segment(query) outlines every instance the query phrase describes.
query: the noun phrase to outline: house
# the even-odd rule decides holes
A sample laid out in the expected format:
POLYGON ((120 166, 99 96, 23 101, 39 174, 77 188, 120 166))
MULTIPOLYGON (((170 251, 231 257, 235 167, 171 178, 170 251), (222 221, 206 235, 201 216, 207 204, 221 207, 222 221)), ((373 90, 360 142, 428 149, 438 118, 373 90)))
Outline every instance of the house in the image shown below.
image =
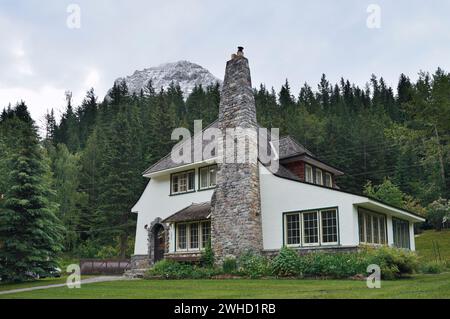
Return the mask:
MULTIPOLYGON (((186 261, 199 260, 202 251, 210 241, 217 263, 230 256, 237 257, 249 250, 267 255, 275 255, 284 244, 303 253, 315 250, 334 251, 348 251, 357 249, 363 245, 386 245, 415 250, 413 223, 424 222, 423 218, 413 213, 389 205, 369 197, 340 190, 335 178, 345 173, 322 161, 302 145, 289 136, 278 138, 270 135, 269 146, 278 145, 278 149, 272 148, 271 158, 279 161, 276 168, 262 162, 260 152, 256 161, 219 161, 219 153, 214 150, 191 162, 176 163, 170 153, 144 172, 143 176, 149 179, 148 185, 131 212, 138 213, 134 255, 132 259, 133 268, 144 268, 164 258, 186 261)), ((242 127, 251 129, 258 127, 248 61, 241 49, 227 63, 224 83, 222 89, 218 120, 209 126, 223 132, 229 128, 242 127)), ((252 135, 238 136, 234 138, 234 144, 244 139, 249 149, 258 143, 258 138, 252 135)), ((178 148, 193 141, 183 141, 178 144, 178 148)))

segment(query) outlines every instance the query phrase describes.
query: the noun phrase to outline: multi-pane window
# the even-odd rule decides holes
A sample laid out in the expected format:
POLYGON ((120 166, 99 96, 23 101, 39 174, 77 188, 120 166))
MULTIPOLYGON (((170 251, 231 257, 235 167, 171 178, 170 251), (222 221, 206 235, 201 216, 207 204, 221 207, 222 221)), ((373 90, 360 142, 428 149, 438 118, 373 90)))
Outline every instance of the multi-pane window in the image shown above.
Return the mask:
POLYGON ((201 223, 202 237, 202 248, 208 247, 207 246, 210 240, 211 234, 211 223, 208 221, 201 223))
POLYGON ((189 230, 190 236, 190 249, 198 249, 199 247, 199 223, 193 223, 191 224, 190 225, 190 232, 189 230))
POLYGON ((305 165, 305 178, 306 182, 313 183, 314 181, 313 172, 313 168, 309 165, 305 165))
POLYGON ((303 243, 308 245, 318 243, 319 238, 318 233, 318 219, 317 212, 309 212, 307 213, 303 213, 303 243))
POLYGON ((338 220, 337 209, 323 209, 323 210, 299 212, 297 213, 290 213, 285 215, 285 241, 287 245, 300 246, 298 245, 307 246, 338 244, 338 220))
POLYGON ((330 188, 333 187, 332 175, 329 173, 325 173, 325 186, 330 187, 330 188))
POLYGON ((321 211, 322 234, 322 242, 325 243, 337 243, 338 241, 337 226, 337 214, 336 210, 328 210, 324 211, 321 211))
POLYGON ((392 221, 393 228, 393 232, 394 246, 398 248, 410 248, 410 239, 409 226, 409 222, 401 219, 393 218, 392 221))
POLYGON ((177 248, 183 250, 187 248, 187 224, 178 224, 177 227, 177 248))
POLYGON ((316 184, 321 185, 323 185, 323 175, 322 170, 318 169, 316 169, 316 178, 315 180, 316 184))
POLYGON ((383 245, 387 243, 386 226, 385 228, 386 219, 384 215, 379 214, 368 211, 367 210, 359 209, 358 216, 358 221, 359 237, 360 243, 369 244, 379 244, 383 245))
POLYGON ((188 192, 196 190, 195 189, 195 171, 193 170, 191 171, 184 172, 173 174, 171 178, 172 189, 172 194, 176 194, 188 192))
POLYGON ((176 224, 176 240, 177 244, 176 249, 179 250, 190 250, 197 251, 206 247, 210 239, 211 233, 211 225, 210 221, 205 221, 201 222, 181 223, 176 224))
POLYGON ((286 215, 287 236, 287 244, 290 245, 296 245, 300 244, 300 218, 299 214, 288 214, 290 215, 286 215))
POLYGON ((201 168, 200 168, 199 172, 200 178, 200 189, 204 189, 211 188, 216 186, 217 166, 218 165, 213 165, 201 168))

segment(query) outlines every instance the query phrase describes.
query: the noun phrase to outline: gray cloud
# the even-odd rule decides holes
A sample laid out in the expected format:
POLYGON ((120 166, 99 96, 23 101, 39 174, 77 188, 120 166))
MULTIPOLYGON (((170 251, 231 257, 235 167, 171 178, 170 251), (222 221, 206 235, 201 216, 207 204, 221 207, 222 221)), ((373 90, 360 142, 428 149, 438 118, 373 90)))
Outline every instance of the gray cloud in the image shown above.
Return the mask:
POLYGON ((225 62, 238 45, 244 45, 252 67, 254 85, 261 83, 277 88, 288 78, 295 93, 305 81, 315 86, 323 72, 334 83, 342 76, 363 86, 373 72, 382 76, 394 86, 401 71, 414 78, 419 70, 433 71, 439 66, 450 71, 450 32, 450 22, 446 16, 450 10, 450 4, 446 1, 336 1, 205 1, 198 0, 186 1, 114 1, 99 0, 95 1, 5 0, 0 7, 0 108, 21 98, 26 100, 35 119, 40 119, 47 108, 61 109, 64 104, 64 90, 74 91, 75 102, 79 103, 91 84, 101 98, 117 77, 131 74, 134 70, 184 59, 200 64, 219 77, 223 76, 225 62), (382 29, 366 28, 367 6, 371 3, 380 4, 382 11, 382 29), (66 8, 72 2, 81 6, 81 29, 71 30, 66 27, 66 8))

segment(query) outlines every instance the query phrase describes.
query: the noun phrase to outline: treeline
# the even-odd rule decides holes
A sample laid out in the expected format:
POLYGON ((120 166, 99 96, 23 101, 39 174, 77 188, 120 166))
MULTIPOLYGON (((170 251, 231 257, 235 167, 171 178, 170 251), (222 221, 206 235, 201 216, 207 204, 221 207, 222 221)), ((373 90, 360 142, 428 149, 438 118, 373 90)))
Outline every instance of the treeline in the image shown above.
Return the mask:
MULTIPOLYGON (((204 88, 197 86, 185 101, 179 86, 172 85, 165 90, 155 89, 150 82, 138 95, 130 95, 124 82, 115 84, 106 100, 99 103, 93 90, 88 91, 82 105, 73 107, 69 94, 66 109, 59 122, 52 111, 46 115, 45 136, 40 143, 42 162, 47 163, 50 174, 46 177, 52 192, 47 195, 56 205, 55 214, 65 227, 63 246, 65 251, 78 256, 93 257, 127 256, 132 253, 136 219, 130 210, 143 191, 146 181, 141 175, 142 171, 168 153, 173 145, 171 134, 174 128, 182 126, 192 130, 195 119, 203 119, 203 127, 217 119, 221 88, 217 85, 204 88)), ((363 89, 344 80, 332 85, 323 74, 317 89, 303 85, 298 96, 293 96, 288 80, 279 91, 261 86, 254 91, 257 106, 258 122, 264 127, 280 127, 281 133, 291 135, 324 161, 343 170, 347 174, 338 180, 338 185, 344 190, 362 192, 369 180, 373 185, 382 184, 386 177, 411 199, 411 208, 418 211, 440 197, 449 199, 450 179, 449 141, 450 131, 450 75, 439 69, 432 75, 422 72, 415 83, 402 74, 395 90, 387 86, 383 79, 373 76, 363 89)), ((5 108, 0 118, 0 149, 3 154, 14 154, 15 139, 19 134, 9 123, 17 117, 17 108, 5 108)), ((0 175, 8 175, 8 155, 0 157, 0 175)), ((13 184, 3 177, 0 183, 0 192, 8 196, 8 190, 13 184)))

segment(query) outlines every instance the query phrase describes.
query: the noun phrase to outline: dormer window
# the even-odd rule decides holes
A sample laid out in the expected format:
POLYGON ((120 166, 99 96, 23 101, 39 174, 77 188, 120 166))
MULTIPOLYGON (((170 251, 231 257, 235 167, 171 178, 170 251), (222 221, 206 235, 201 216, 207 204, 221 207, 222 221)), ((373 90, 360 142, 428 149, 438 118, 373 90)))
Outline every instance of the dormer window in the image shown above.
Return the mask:
POLYGON ((325 186, 332 188, 333 187, 333 183, 332 176, 330 173, 325 173, 325 186))
POLYGON ((305 181, 309 183, 313 183, 314 182, 313 171, 312 166, 309 165, 305 165, 305 181))
POLYGON ((316 179, 315 177, 316 184, 321 185, 323 185, 323 175, 322 170, 318 169, 316 169, 316 179))
POLYGON ((171 194, 173 195, 185 193, 195 191, 195 170, 192 170, 183 172, 179 173, 176 173, 171 175, 171 194))
POLYGON ((199 178, 200 180, 199 185, 200 189, 205 189, 214 188, 216 185, 217 170, 217 166, 216 164, 205 167, 199 169, 199 178))

